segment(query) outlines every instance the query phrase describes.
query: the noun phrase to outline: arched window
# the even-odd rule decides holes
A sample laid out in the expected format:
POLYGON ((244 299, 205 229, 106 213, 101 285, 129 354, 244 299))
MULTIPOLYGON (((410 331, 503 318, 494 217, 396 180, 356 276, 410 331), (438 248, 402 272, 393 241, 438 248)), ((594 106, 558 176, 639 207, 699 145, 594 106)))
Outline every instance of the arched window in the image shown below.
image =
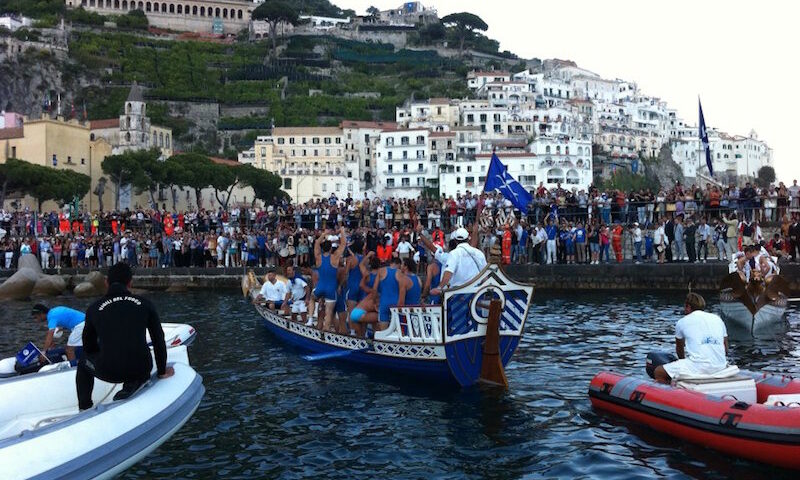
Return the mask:
POLYGON ((566 183, 568 184, 575 185, 580 183, 580 177, 577 171, 573 169, 571 169, 567 172, 566 179, 566 183))
POLYGON ((223 8, 222 13, 222 18, 227 18, 228 14, 228 12, 227 8, 223 8))
POLYGON ((549 184, 554 184, 564 182, 564 175, 563 170, 557 168, 553 168, 548 170, 546 177, 549 184))
POLYGON ((177 7, 177 14, 183 14, 183 8, 182 4, 178 4, 177 7))
POLYGON ((565 149, 565 155, 569 155, 569 146, 566 146, 565 149))
POLYGON ((146 133, 142 133, 141 135, 141 139, 142 143, 146 144, 147 142, 147 135, 146 133))
MULTIPOLYGON (((205 16, 205 8, 206 7, 202 6, 200 8, 200 16, 205 16)), ((195 8, 196 10, 196 7, 195 8)))
POLYGON ((237 18, 240 19, 244 18, 243 17, 243 12, 242 10, 238 10, 238 14, 237 18))
POLYGON ((560 155, 561 153, 561 148, 560 146, 556 146, 556 155, 560 155))
POLYGON ((126 142, 130 142, 131 140, 131 136, 130 132, 127 132, 126 135, 126 142))
POLYGON ((579 145, 577 152, 578 156, 583 155, 583 148, 580 146, 579 145))
POLYGON ((551 148, 548 144, 545 149, 545 153, 547 154, 551 153, 551 148))
POLYGON ((90 135, 90 141, 94 141, 95 139, 95 135, 96 134, 92 133, 90 135))
POLYGON ((164 136, 163 132, 159 134, 159 146, 162 147, 164 146, 164 136))
POLYGON ((173 14, 176 13, 175 9, 175 5, 173 4, 169 4, 169 13, 173 14))
POLYGON ((215 10, 215 15, 216 17, 220 17, 220 9, 218 6, 215 10))
POLYGON ((128 4, 127 0, 123 0, 122 3, 122 8, 123 10, 127 10, 128 8, 128 4))
POLYGON ((170 136, 168 133, 165 137, 165 144, 166 148, 170 148, 170 136))
POLYGON ((129 114, 131 113, 131 110, 132 106, 130 102, 129 101, 126 105, 126 113, 129 114))
POLYGON ((152 3, 148 2, 146 4, 146 12, 151 12, 151 4, 152 3))

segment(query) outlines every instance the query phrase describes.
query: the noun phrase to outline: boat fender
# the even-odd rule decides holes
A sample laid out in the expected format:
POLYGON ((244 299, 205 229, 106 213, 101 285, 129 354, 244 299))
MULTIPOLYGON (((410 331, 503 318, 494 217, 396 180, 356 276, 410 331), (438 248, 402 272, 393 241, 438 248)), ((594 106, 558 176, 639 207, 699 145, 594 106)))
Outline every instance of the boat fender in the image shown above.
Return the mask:
POLYGON ((668 352, 658 351, 652 351, 647 354, 646 359, 646 371, 650 378, 654 378, 654 372, 657 367, 665 364, 673 362, 678 360, 674 354, 668 352))

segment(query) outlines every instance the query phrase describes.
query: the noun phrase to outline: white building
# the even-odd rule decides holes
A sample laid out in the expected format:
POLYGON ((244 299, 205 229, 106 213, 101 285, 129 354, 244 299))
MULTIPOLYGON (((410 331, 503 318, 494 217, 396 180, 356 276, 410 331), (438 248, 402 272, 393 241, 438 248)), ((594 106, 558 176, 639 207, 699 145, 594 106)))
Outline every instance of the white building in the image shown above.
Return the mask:
POLYGON ((268 170, 279 175, 283 181, 283 189, 296 202, 305 202, 311 199, 326 198, 333 194, 342 199, 349 194, 354 197, 359 194, 359 162, 345 162, 344 145, 342 128, 334 127, 285 127, 274 128, 271 135, 258 137, 254 145, 253 166, 268 170))
POLYGON ((376 148, 380 138, 380 133, 384 130, 396 130, 398 124, 391 122, 343 121, 340 125, 344 138, 344 154, 346 164, 358 164, 360 190, 364 192, 375 190, 375 184, 378 178, 375 160, 376 148))
POLYGON ((380 133, 376 159, 377 177, 376 191, 378 195, 385 197, 408 198, 414 198, 422 194, 426 187, 434 187, 439 173, 431 166, 429 148, 429 133, 428 129, 407 129, 385 130, 380 133))
POLYGON ((350 22, 350 17, 344 18, 329 17, 306 15, 300 15, 298 19, 306 21, 316 30, 329 30, 333 28, 349 24, 350 22))
MULTIPOLYGON (((758 139, 757 134, 752 130, 748 136, 733 136, 714 130, 708 130, 708 136, 714 174, 713 178, 726 183, 742 183, 756 177, 760 168, 764 166, 773 166, 772 149, 764 142, 758 139)), ((705 155, 701 148, 696 127, 690 130, 690 135, 682 138, 674 138, 670 142, 673 160, 681 166, 684 176, 691 181, 698 177, 708 176, 709 172, 706 165, 705 155)))
POLYGON ((482 87, 487 83, 494 82, 507 82, 511 80, 511 74, 506 71, 472 71, 467 74, 467 86, 472 90, 476 91, 482 87))
POLYGON ((536 184, 542 182, 548 189, 560 186, 567 189, 587 190, 593 181, 592 160, 592 139, 580 139, 563 136, 538 137, 529 146, 530 152, 536 155, 537 160, 533 171, 528 170, 526 175, 534 175, 536 184))
POLYGON ((447 131, 459 125, 459 102, 444 98, 431 98, 431 99, 419 101, 408 101, 402 106, 396 108, 396 121, 399 126, 410 128, 426 128, 432 131, 447 131))
POLYGON ((8 14, 6 15, 0 16, 0 28, 5 28, 13 32, 21 28, 28 27, 32 26, 32 19, 22 16, 17 16, 8 14))

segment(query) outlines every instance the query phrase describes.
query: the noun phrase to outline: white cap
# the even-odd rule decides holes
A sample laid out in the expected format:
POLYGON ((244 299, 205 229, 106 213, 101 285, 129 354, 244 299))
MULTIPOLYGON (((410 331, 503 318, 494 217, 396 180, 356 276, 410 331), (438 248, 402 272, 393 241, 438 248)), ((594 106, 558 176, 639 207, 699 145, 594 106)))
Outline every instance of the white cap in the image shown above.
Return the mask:
POLYGON ((465 228, 461 227, 457 229, 451 234, 451 238, 457 240, 467 240, 469 237, 469 233, 465 228))

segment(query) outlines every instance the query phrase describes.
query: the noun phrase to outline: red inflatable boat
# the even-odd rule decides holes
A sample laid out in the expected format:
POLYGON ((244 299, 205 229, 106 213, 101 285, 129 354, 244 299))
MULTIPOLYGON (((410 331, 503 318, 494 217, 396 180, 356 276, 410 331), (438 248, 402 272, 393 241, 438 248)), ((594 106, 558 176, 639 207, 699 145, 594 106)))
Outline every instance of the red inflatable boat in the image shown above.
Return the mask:
POLYGON ((609 372, 600 372, 590 383, 589 396, 594 407, 649 426, 658 431, 732 455, 786 468, 800 469, 800 386, 800 378, 740 371, 738 376, 731 379, 700 382, 706 385, 693 385, 671 386, 609 372), (713 382, 724 387, 726 381, 730 384, 752 385, 755 402, 749 403, 736 398, 731 394, 723 394, 724 388, 714 390, 717 394, 704 393, 691 388, 709 391, 714 389, 713 382))

